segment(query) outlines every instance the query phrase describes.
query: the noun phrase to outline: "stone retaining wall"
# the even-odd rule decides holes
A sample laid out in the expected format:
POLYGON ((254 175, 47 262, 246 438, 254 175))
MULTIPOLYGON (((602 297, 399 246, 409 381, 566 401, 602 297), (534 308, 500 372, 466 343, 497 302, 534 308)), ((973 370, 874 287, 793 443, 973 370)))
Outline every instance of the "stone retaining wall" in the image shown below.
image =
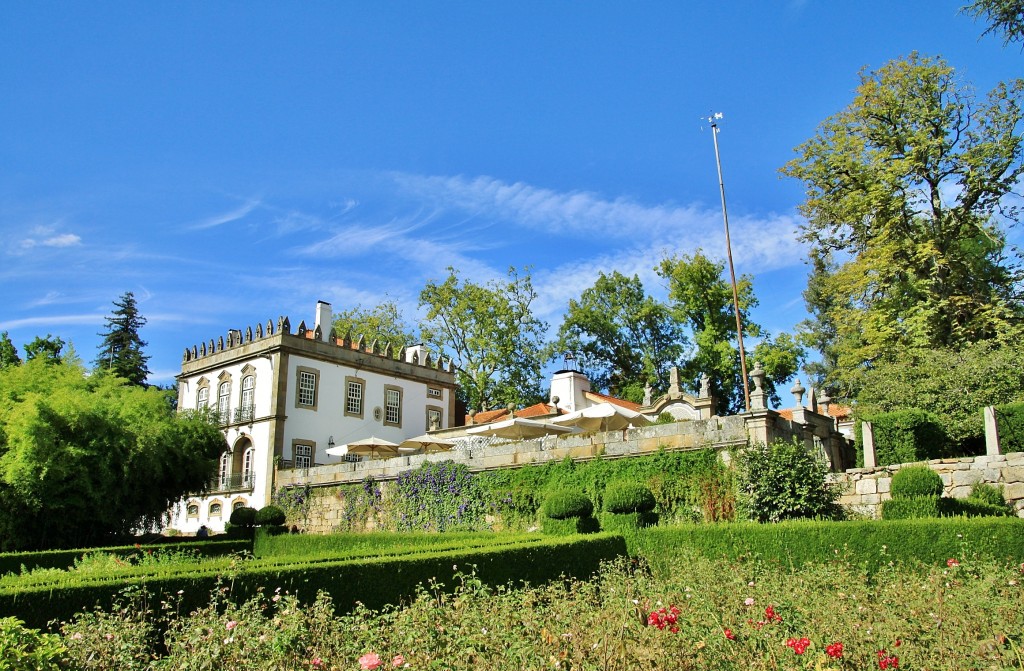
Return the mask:
MULTIPOLYGON (((1006 500, 1013 505, 1019 517, 1024 517, 1024 451, 1002 455, 998 454, 954 459, 936 459, 925 463, 939 474, 944 484, 944 497, 966 498, 973 484, 980 482, 1001 486, 1006 500)), ((881 503, 891 498, 890 487, 893 474, 902 466, 912 464, 902 464, 881 467, 850 469, 844 473, 832 474, 832 479, 843 486, 842 505, 875 518, 881 518, 881 503)))

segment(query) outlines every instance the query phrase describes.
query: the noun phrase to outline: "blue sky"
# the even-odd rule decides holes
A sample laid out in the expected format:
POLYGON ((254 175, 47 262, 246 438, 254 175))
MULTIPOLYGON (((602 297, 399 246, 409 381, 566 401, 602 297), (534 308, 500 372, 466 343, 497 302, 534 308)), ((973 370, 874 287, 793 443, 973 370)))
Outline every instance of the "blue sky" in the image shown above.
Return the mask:
POLYGON ((281 315, 310 320, 316 300, 330 301, 336 310, 394 299, 415 322, 419 290, 451 265, 478 282, 503 275, 509 266, 530 266, 538 292, 536 312, 556 330, 566 305, 603 272, 638 273, 651 293, 665 295, 652 269, 663 256, 697 249, 725 258, 712 138, 702 116, 724 113, 720 141, 737 271, 753 275, 760 305, 754 317, 771 331, 791 330, 804 317, 805 251, 795 237, 802 186, 777 174, 799 143, 851 100, 859 72, 912 52, 943 56, 981 93, 1024 70, 1019 48, 1007 47, 957 10, 964 0, 911 0, 594 3, 515 0, 511 2, 307 2, 3 3, 0 7, 0 323, 19 347, 37 335, 60 335, 92 362, 112 300, 131 290, 141 302, 153 382, 171 382, 185 347, 281 315))

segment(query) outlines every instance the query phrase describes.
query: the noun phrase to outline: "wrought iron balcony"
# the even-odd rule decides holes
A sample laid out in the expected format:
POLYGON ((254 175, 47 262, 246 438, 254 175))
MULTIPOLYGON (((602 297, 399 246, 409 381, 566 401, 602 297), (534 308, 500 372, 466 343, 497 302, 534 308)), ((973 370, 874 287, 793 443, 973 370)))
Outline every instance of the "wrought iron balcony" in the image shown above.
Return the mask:
POLYGON ((235 423, 252 423, 255 414, 253 405, 244 405, 234 409, 233 417, 235 423))
POLYGON ((254 481, 254 475, 251 473, 233 473, 215 476, 211 481, 209 485, 209 489, 214 492, 244 491, 253 489, 254 481))

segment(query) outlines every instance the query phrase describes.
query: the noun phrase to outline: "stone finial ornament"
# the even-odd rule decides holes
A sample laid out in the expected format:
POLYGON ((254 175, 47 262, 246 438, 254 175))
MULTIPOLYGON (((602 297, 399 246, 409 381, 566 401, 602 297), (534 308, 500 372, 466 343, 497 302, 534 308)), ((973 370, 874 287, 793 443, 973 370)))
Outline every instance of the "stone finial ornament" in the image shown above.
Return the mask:
POLYGON ((705 371, 700 377, 700 389, 699 394, 700 398, 708 398, 710 395, 710 378, 705 371))
POLYGON ((796 403, 797 407, 802 407, 802 401, 804 394, 806 390, 802 385, 799 379, 797 379, 794 385, 790 390, 796 399, 796 403))

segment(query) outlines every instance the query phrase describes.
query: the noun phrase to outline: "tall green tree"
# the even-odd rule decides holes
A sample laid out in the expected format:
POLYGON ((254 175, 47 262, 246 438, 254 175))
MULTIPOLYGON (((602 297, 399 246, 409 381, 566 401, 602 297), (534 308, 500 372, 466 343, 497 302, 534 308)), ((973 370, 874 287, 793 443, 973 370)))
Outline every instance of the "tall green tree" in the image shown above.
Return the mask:
POLYGON ((980 102, 946 62, 913 54, 872 72, 862 72, 853 103, 821 124, 815 136, 797 148, 798 156, 781 171, 804 182, 807 196, 800 209, 807 219, 801 230, 815 264, 813 305, 820 322, 834 325, 834 333, 823 346, 823 353, 834 346, 835 369, 832 374, 850 394, 857 392, 861 376, 900 348, 953 348, 1004 333, 1022 320, 1022 307, 1018 273, 1004 237, 1004 225, 1019 221, 1020 212, 1010 197, 1024 170, 1021 128, 1024 79, 1000 84, 980 102))
POLYGON ((404 346, 414 343, 416 339, 397 304, 392 301, 385 301, 372 308, 364 309, 362 305, 334 314, 333 327, 338 337, 343 337, 348 333, 355 342, 361 336, 367 346, 376 340, 381 349, 388 343, 397 352, 404 346))
MULTIPOLYGON (((668 281, 670 306, 677 320, 688 327, 694 348, 681 369, 681 377, 690 391, 698 391, 700 375, 706 374, 711 378, 717 397, 717 413, 730 414, 744 410, 742 372, 737 341, 735 311, 731 286, 724 276, 724 262, 713 260, 698 249, 694 254, 665 258, 655 270, 668 281)), ((804 357, 803 348, 790 336, 783 334, 774 339, 767 337, 760 325, 750 320, 749 312, 757 303, 750 276, 743 276, 737 280, 737 292, 745 339, 762 341, 753 353, 747 353, 748 368, 752 369, 755 357, 759 357, 766 374, 765 389, 774 403, 780 402, 776 388, 794 375, 804 357)))
POLYGON ((5 331, 0 334, 0 369, 21 364, 21 360, 14 345, 9 336, 8 332, 5 331))
POLYGON ((26 354, 26 361, 30 361, 38 359, 51 364, 59 364, 63 361, 62 350, 66 344, 63 339, 47 334, 46 338, 37 336, 30 342, 24 345, 24 350, 26 354))
POLYGON ((982 19, 990 24, 982 34, 998 33, 1003 35, 1004 46, 1014 42, 1024 42, 1024 3, 1019 0, 976 0, 969 5, 965 6, 960 10, 977 19, 982 19))
POLYGON ((146 319, 140 313, 133 292, 128 291, 114 302, 115 309, 110 317, 105 318, 107 329, 105 333, 98 334, 104 338, 98 348, 98 354, 94 363, 97 369, 108 371, 136 385, 143 385, 150 372, 147 363, 150 357, 144 354, 143 350, 147 343, 142 340, 139 334, 140 329, 146 324, 146 319))
POLYGON ((429 281, 421 292, 419 304, 427 310, 421 326, 421 335, 424 342, 453 361, 463 398, 469 409, 487 409, 509 404, 523 405, 541 400, 540 371, 544 357, 546 324, 534 317, 531 306, 536 296, 529 273, 520 275, 516 268, 509 268, 508 280, 494 280, 483 285, 461 279, 454 268, 448 267, 448 278, 441 282, 429 281))
POLYGON ((643 401, 645 386, 649 384, 658 395, 667 391, 668 369, 680 360, 686 341, 682 325, 666 306, 647 294, 638 276, 628 277, 616 271, 610 275, 600 274, 594 285, 584 290, 579 298, 571 300, 559 331, 553 354, 570 351, 576 354, 582 369, 596 389, 636 402, 643 401))
POLYGON ((90 375, 80 363, 51 364, 39 356, 21 365, 0 369, 0 550, 90 546, 159 522, 172 504, 188 493, 202 490, 216 468, 217 459, 226 446, 218 428, 202 418, 176 414, 159 390, 142 388, 112 375, 90 375))

